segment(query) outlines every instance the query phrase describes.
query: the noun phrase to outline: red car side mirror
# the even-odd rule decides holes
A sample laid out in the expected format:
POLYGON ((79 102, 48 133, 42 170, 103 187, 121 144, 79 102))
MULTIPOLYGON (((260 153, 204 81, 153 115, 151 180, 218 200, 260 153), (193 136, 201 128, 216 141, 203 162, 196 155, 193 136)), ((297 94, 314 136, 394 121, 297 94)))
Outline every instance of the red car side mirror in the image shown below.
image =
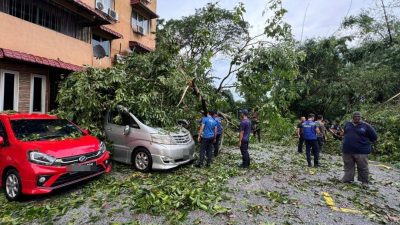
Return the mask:
POLYGON ((83 132, 85 135, 90 135, 90 131, 86 129, 84 129, 83 132))
POLYGON ((4 140, 2 136, 0 136, 0 146, 4 145, 4 140))

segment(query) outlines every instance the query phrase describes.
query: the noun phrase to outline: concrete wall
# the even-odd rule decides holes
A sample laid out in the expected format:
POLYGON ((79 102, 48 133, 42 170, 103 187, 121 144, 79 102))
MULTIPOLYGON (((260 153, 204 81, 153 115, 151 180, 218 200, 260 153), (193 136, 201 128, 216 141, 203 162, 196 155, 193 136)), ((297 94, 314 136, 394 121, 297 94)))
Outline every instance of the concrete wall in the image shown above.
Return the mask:
POLYGON ((31 54, 56 60, 58 59, 65 62, 81 66, 84 65, 92 65, 92 58, 93 52, 91 44, 79 40, 38 25, 29 22, 7 14, 0 12, 0 48, 4 48, 31 54))

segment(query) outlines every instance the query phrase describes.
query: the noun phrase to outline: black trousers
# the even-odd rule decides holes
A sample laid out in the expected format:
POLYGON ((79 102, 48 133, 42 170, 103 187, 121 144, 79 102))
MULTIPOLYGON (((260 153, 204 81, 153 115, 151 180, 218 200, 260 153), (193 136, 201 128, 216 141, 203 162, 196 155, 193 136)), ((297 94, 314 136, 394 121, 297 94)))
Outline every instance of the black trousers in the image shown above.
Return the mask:
POLYGON ((248 150, 248 141, 244 141, 242 140, 240 148, 242 156, 243 163, 242 164, 243 167, 249 167, 250 165, 250 158, 248 150))
POLYGON ((212 158, 213 142, 213 138, 203 138, 201 139, 200 152, 200 158, 198 164, 201 165, 202 165, 205 157, 206 154, 207 156, 207 164, 211 164, 212 162, 212 158))
POLYGON ((215 157, 218 156, 219 152, 220 145, 221 139, 221 134, 217 134, 216 137, 216 142, 213 144, 214 148, 214 155, 215 157))
POLYGON ((318 141, 316 140, 305 140, 306 146, 306 155, 308 164, 311 164, 311 151, 312 151, 314 158, 314 165, 317 166, 319 165, 319 150, 318 141))
POLYGON ((258 129, 253 130, 253 134, 255 138, 257 135, 258 142, 261 142, 261 132, 260 128, 256 128, 258 129))
POLYGON ((300 137, 298 140, 298 152, 301 153, 303 152, 303 146, 305 141, 303 137, 300 137))
POLYGON ((325 138, 323 137, 318 137, 317 141, 318 139, 319 151, 320 152, 324 151, 323 150, 323 146, 325 142, 325 138))

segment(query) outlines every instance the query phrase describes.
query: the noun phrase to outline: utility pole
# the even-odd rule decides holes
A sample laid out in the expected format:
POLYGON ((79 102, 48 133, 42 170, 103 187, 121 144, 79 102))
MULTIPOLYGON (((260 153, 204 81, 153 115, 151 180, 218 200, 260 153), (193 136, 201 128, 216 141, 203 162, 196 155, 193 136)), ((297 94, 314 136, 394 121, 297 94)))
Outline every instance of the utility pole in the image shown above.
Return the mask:
POLYGON ((385 6, 383 0, 381 0, 383 10, 385 18, 387 28, 389 36, 390 43, 391 45, 393 41, 392 37, 389 23, 387 15, 385 6))

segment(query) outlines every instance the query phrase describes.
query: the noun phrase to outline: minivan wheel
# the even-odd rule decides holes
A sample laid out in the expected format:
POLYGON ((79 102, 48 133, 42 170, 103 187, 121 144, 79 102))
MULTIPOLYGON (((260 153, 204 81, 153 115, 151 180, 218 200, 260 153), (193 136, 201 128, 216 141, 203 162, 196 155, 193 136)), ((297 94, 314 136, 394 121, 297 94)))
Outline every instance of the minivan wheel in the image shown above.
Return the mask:
POLYGON ((147 149, 143 148, 138 148, 133 155, 132 160, 133 165, 136 170, 143 172, 147 172, 151 170, 152 164, 152 160, 151 155, 147 149))
POLYGON ((3 182, 5 189, 5 194, 6 198, 10 201, 15 201, 20 199, 22 194, 22 186, 20 176, 18 172, 14 169, 10 169, 6 174, 3 182))

